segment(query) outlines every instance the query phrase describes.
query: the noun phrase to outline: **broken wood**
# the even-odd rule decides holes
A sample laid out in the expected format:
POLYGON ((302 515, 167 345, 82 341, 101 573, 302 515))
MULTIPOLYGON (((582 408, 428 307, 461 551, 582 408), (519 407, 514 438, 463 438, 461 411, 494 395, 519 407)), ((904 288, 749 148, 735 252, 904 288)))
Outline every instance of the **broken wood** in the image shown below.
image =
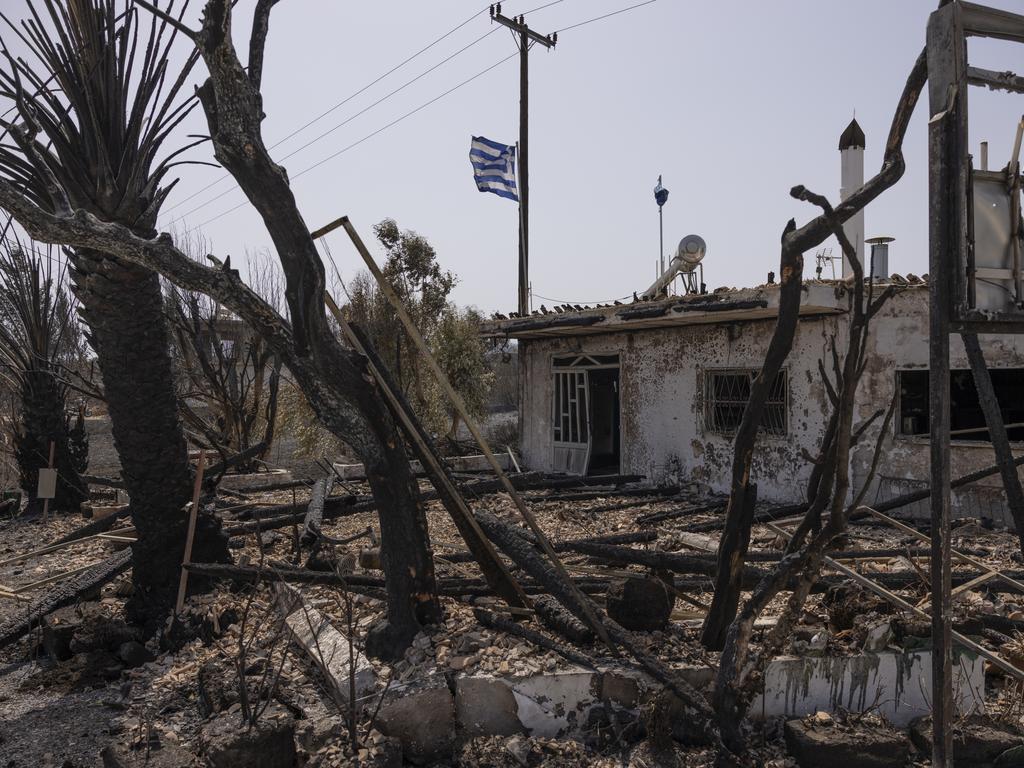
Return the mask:
POLYGON ((526 628, 489 610, 476 607, 473 612, 475 617, 484 627, 516 636, 526 640, 537 646, 557 653, 567 660, 588 669, 597 670, 594 661, 583 654, 538 632, 526 628))
POLYGON ((481 432, 461 395, 454 389, 387 279, 383 274, 348 218, 344 216, 340 221, 380 289, 395 311, 407 333, 423 357, 438 384, 471 434, 521 516, 535 536, 542 550, 562 582, 562 586, 574 597, 582 614, 580 618, 588 624, 609 648, 613 647, 607 632, 595 613, 595 608, 581 591, 576 589, 570 577, 535 518, 523 501, 520 495, 493 455, 488 441, 481 432))
POLYGON ((327 303, 339 324, 356 350, 367 357, 370 371, 387 399, 392 414, 429 477, 446 509, 489 584, 510 606, 520 608, 529 607, 529 601, 481 529, 454 479, 433 442, 371 345, 368 338, 359 329, 348 324, 329 295, 325 294, 327 303))
POLYGON ((175 617, 183 611, 188 579, 188 572, 185 566, 191 562, 195 531, 205 466, 206 451, 200 449, 195 470, 194 485, 187 527, 184 553, 181 570, 177 597, 175 607, 175 617))
POLYGON ((320 529, 323 518, 325 501, 333 489, 334 478, 329 476, 315 481, 312 488, 309 502, 304 520, 303 529, 300 539, 300 544, 305 547, 312 547, 320 537, 320 529))
POLYGON ((31 629, 39 624, 46 615, 62 607, 76 603, 128 569, 131 561, 131 550, 127 548, 104 561, 95 565, 72 579, 61 582, 41 596, 0 626, 0 649, 28 633, 31 629))
MULTIPOLYGON (((867 577, 827 556, 823 558, 828 566, 838 571, 848 578, 860 584, 897 607, 903 610, 911 612, 921 618, 931 620, 930 614, 905 600, 867 577)), ((1024 670, 1019 669, 995 653, 990 651, 967 637, 955 631, 951 630, 953 640, 964 647, 981 656, 1003 671, 1024 681, 1024 670)), ((768 525, 782 535, 789 535, 785 530, 770 524, 768 525)))

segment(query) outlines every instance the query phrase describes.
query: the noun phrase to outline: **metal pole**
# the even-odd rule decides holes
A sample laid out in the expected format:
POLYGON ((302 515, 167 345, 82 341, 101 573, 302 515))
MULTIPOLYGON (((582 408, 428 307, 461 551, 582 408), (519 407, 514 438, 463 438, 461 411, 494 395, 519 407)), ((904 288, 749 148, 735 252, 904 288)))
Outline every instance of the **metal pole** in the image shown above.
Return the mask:
POLYGON ((529 186, 528 153, 528 66, 529 38, 524 24, 524 28, 520 33, 520 123, 519 158, 520 178, 517 180, 521 215, 519 261, 519 314, 524 317, 530 314, 528 290, 529 274, 528 259, 529 237, 529 186))
POLYGON ((659 206, 659 260, 660 274, 664 274, 665 268, 664 257, 663 234, 663 206, 659 206))
POLYGON ((966 53, 960 3, 951 3, 930 14, 927 32, 929 108, 929 294, 929 400, 931 493, 930 499, 932 548, 930 562, 932 621, 932 765, 936 768, 950 768, 953 764, 952 725, 955 717, 952 684, 951 569, 950 538, 951 499, 950 430, 950 317, 953 306, 953 286, 959 265, 966 263, 966 117, 966 53))

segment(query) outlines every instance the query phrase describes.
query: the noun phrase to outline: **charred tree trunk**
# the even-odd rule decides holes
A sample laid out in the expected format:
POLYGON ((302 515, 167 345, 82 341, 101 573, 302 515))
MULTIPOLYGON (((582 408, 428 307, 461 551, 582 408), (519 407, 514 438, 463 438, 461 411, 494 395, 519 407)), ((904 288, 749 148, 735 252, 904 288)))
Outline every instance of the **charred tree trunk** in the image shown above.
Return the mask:
POLYGON ((63 388, 50 371, 41 369, 24 373, 20 394, 21 404, 20 423, 14 437, 14 448, 21 486, 28 496, 33 507, 42 505, 35 497, 40 469, 48 466, 51 440, 54 445, 54 466, 57 470, 56 495, 51 505, 54 510, 76 511, 87 496, 87 491, 78 474, 69 444, 68 422, 65 414, 66 398, 63 388))
POLYGON ((707 649, 719 650, 723 647, 728 626, 735 616, 740 594, 740 573, 749 541, 757 490, 750 485, 750 469, 764 408, 772 385, 791 349, 797 326, 801 296, 803 260, 802 251, 788 246, 787 239, 796 226, 792 219, 784 232, 782 254, 780 261, 780 297, 777 323, 761 370, 754 382, 735 438, 729 503, 727 508, 725 527, 719 546, 719 567, 712 604, 704 624, 701 641, 707 649))
MULTIPOLYGON (((260 0, 256 7, 247 68, 239 59, 231 40, 232 6, 225 0, 209 0, 204 8, 202 30, 190 34, 211 75, 197 91, 210 128, 215 157, 229 171, 261 217, 280 257, 286 281, 285 295, 291 319, 289 332, 283 335, 278 321, 273 334, 265 337, 292 372, 319 418, 327 428, 350 444, 364 464, 369 484, 378 505, 381 533, 381 558, 387 579, 388 619, 371 631, 367 643, 367 653, 387 658, 399 657, 423 624, 438 622, 441 615, 425 516, 406 450, 382 396, 367 371, 364 359, 339 344, 327 321, 325 311, 325 271, 310 230, 299 211, 285 169, 274 162, 264 144, 260 128, 264 115, 260 90, 264 52, 270 13, 277 0, 260 0), (290 337, 282 349, 282 336, 290 337)), ((265 313, 254 322, 243 315, 258 332, 270 313, 265 313)))
MULTIPOLYGON (((159 279, 155 272, 88 249, 76 250, 73 277, 100 368, 116 447, 127 492, 131 499, 133 521, 139 536, 133 547, 133 594, 127 607, 130 618, 138 623, 156 625, 174 605, 184 547, 187 518, 184 508, 190 497, 192 471, 188 461, 187 446, 178 413, 159 279)), ((198 519, 192 559, 198 562, 230 562, 226 539, 214 517, 203 514, 198 519)))

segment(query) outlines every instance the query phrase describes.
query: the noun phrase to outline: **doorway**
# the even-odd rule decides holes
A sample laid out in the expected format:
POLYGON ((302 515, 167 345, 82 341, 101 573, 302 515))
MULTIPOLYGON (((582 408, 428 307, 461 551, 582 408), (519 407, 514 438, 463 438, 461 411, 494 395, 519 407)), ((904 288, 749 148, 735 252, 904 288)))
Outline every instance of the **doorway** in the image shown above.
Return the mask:
POLYGON ((557 357, 552 360, 553 378, 552 416, 553 434, 553 471, 577 475, 617 474, 620 470, 621 448, 619 376, 619 355, 575 355, 570 357, 557 357))
POLYGON ((603 368, 589 372, 590 407, 591 415, 591 449, 587 475, 619 474, 620 468, 619 368, 603 368))

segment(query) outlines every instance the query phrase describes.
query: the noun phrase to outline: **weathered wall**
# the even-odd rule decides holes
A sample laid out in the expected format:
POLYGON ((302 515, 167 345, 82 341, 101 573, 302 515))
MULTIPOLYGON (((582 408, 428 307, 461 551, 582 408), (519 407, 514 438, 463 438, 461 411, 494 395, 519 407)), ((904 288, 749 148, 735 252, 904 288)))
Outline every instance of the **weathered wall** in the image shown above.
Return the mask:
MULTIPOLYGON (((771 321, 694 326, 587 337, 521 342, 526 380, 522 416, 522 450, 529 467, 551 469, 552 356, 575 353, 620 354, 620 397, 622 440, 622 471, 643 473, 656 482, 676 475, 701 481, 717 491, 727 490, 732 456, 732 437, 710 433, 704 428, 703 370, 710 368, 759 368, 775 322, 771 321)), ((812 361, 810 369, 791 364, 789 368, 790 403, 789 434, 785 437, 762 437, 752 472, 762 499, 788 500, 800 495, 811 469, 800 451, 815 452, 824 429, 826 400, 814 366, 826 353, 826 336, 837 331, 843 321, 835 316, 801 322, 794 345, 793 360, 812 361)))
MULTIPOLYGON (((769 320, 520 342, 525 382, 521 414, 523 455, 530 468, 551 470, 552 356, 579 353, 621 355, 622 471, 643 473, 655 483, 677 475, 707 483, 714 491, 727 491, 732 455, 732 438, 707 432, 704 425, 703 370, 711 368, 757 368, 761 365, 775 322, 769 320)), ((835 334, 839 350, 845 349, 847 315, 801 319, 787 367, 789 374, 789 435, 760 438, 752 472, 762 500, 802 501, 811 466, 802 453, 816 454, 830 407, 817 368, 819 359, 831 368, 827 340, 835 334)), ((889 405, 897 384, 896 369, 928 368, 927 287, 910 288, 891 300, 874 320, 868 346, 869 362, 859 389, 855 424, 889 405)), ((867 503, 927 485, 929 469, 928 439, 895 435, 898 413, 883 444, 885 452, 876 478, 864 498, 867 503)), ((998 475, 954 495, 955 510, 962 515, 978 515, 1009 523, 998 475)), ((1024 336, 982 337, 990 367, 1024 367, 1024 336)), ((978 442, 952 445, 953 477, 994 463, 990 444, 978 442)), ((851 480, 855 490, 866 480, 879 427, 870 429, 851 457, 851 480)), ((968 367, 962 344, 956 335, 951 340, 952 366, 959 369, 968 367)), ((927 504, 919 504, 915 511, 927 515, 927 504)))
MULTIPOLYGON (((928 292, 926 286, 917 286, 904 291, 892 299, 875 318, 868 346, 868 364, 859 390, 857 420, 868 418, 876 409, 888 407, 897 385, 896 371, 902 369, 927 369, 929 356, 928 323, 928 292)), ((876 478, 864 499, 869 503, 927 486, 929 482, 929 442, 926 436, 900 436, 894 422, 883 444, 884 453, 876 478)), ((954 512, 960 515, 990 518, 998 524, 1011 525, 1000 476, 997 474, 953 493, 954 512)), ((1024 336, 1020 335, 980 336, 989 368, 1024 367, 1024 336)), ((954 478, 994 464, 994 454, 990 443, 982 441, 957 441, 951 444, 951 470, 954 478)), ((851 458, 851 473, 855 486, 859 487, 868 474, 878 429, 872 427, 851 458)), ((955 334, 950 339, 951 365, 952 369, 968 369, 969 365, 960 336, 955 334)), ((928 501, 923 501, 909 509, 915 514, 928 517, 928 501)), ((1024 446, 1015 443, 1014 455, 1024 454, 1024 446)))

